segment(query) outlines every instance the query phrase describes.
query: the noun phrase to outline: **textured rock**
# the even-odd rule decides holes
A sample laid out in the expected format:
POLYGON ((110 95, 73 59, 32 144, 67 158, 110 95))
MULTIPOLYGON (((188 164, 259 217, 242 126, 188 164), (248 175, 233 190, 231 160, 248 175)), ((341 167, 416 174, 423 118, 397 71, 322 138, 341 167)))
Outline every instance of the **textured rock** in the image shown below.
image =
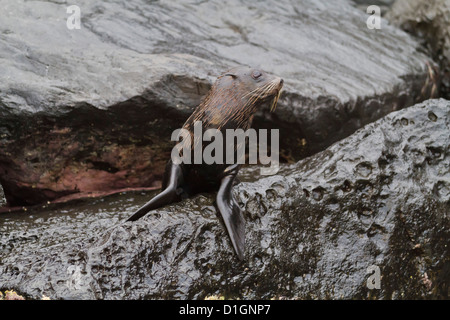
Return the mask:
POLYGON ((200 1, 194 4, 174 1, 154 2, 136 0, 94 3, 86 0, 76 1, 81 10, 81 29, 69 30, 66 26, 68 4, 57 2, 3 0, 0 30, 0 57, 2 68, 0 75, 0 179, 10 205, 26 205, 40 203, 73 193, 87 193, 104 190, 157 185, 170 151, 169 139, 172 130, 179 127, 208 90, 211 82, 224 70, 234 65, 256 65, 285 79, 285 90, 275 115, 260 112, 254 123, 256 127, 280 127, 282 155, 287 162, 321 150, 364 125, 388 113, 429 97, 435 84, 430 78, 430 65, 426 56, 416 50, 419 44, 403 31, 386 24, 382 31, 366 29, 367 15, 345 0, 326 3, 308 0, 296 4, 286 0, 271 3, 237 0, 225 3, 221 1, 200 1))
MULTIPOLYGON (((322 152, 291 165, 285 165, 278 175, 263 178, 255 182, 244 182, 235 187, 235 193, 245 211, 247 244, 245 262, 238 262, 213 205, 213 195, 201 195, 153 212, 135 223, 118 223, 130 205, 130 195, 118 204, 111 200, 94 214, 79 213, 76 218, 68 219, 67 210, 36 219, 37 215, 21 220, 13 215, 0 226, 0 245, 4 254, 0 263, 0 284, 32 297, 71 298, 133 299, 154 298, 201 298, 213 294, 244 298, 296 297, 301 298, 338 299, 373 298, 388 299, 449 298, 450 273, 450 170, 450 100, 433 100, 393 113, 374 123, 368 125, 322 152), (369 289, 367 283, 373 266, 380 268, 380 289, 369 289), (115 210, 110 219, 105 218, 105 212, 115 210)), ((81 212, 93 204, 86 204, 75 209, 81 212)), ((137 206, 147 199, 142 197, 137 206)))
POLYGON ((0 207, 4 207, 2 206, 6 205, 6 200, 4 194, 3 188, 2 187, 0 183, 0 207))
POLYGON ((397 0, 388 13, 386 17, 396 25, 419 38, 431 54, 435 61, 439 63, 440 67, 441 87, 441 96, 450 100, 450 1, 446 0, 437 0, 433 1, 419 0, 397 0))

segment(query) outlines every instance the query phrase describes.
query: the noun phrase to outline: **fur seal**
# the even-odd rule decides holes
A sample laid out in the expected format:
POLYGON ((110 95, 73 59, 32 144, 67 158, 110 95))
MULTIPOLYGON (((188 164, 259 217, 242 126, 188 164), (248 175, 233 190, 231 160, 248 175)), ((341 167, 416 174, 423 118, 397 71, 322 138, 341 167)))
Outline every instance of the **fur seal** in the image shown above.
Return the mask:
MULTIPOLYGON (((187 120, 183 126, 192 136, 194 131, 194 122, 201 121, 203 131, 210 129, 216 129, 222 132, 227 129, 241 129, 246 130, 251 127, 254 114, 263 103, 272 100, 271 111, 274 111, 283 85, 283 79, 269 74, 261 70, 248 67, 236 67, 219 76, 206 97, 187 120)), ((150 211, 201 192, 209 192, 217 190, 216 202, 218 210, 221 214, 235 251, 239 259, 243 261, 245 244, 244 218, 241 209, 232 194, 232 187, 241 164, 188 164, 184 163, 176 164, 170 159, 167 164, 162 184, 162 191, 132 215, 127 221, 135 221, 150 211)), ((224 146, 228 144, 225 140, 224 146)), ((202 148, 206 147, 202 143, 202 148)), ((191 150, 193 153, 194 145, 191 150)))

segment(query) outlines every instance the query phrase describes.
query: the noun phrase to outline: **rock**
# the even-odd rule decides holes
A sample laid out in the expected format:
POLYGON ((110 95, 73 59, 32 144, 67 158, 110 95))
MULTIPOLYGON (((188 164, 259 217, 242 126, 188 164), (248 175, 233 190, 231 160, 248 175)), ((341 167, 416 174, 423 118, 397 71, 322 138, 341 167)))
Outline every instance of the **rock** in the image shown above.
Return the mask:
POLYGON ((3 188, 2 187, 0 183, 0 208, 6 205, 6 200, 4 194, 3 188))
POLYGON ((433 1, 419 0, 397 0, 386 16, 394 24, 400 27, 406 31, 418 37, 423 43, 428 50, 435 61, 440 65, 441 91, 441 96, 450 100, 450 2, 447 0, 437 0, 433 1))
POLYGON ((137 0, 95 3, 87 0, 76 1, 81 13, 81 29, 67 29, 68 5, 61 2, 43 2, 3 0, 2 5, 2 23, 0 27, 0 58, 3 62, 0 77, 0 174, 9 206, 33 205, 77 193, 89 193, 129 188, 157 186, 172 146, 169 142, 172 131, 180 126, 206 93, 215 77, 228 68, 237 65, 256 65, 285 79, 285 89, 276 114, 260 112, 254 122, 255 127, 280 128, 282 154, 285 161, 291 162, 321 150, 364 125, 389 113, 428 98, 435 84, 430 77, 432 68, 428 58, 417 50, 418 43, 406 33, 386 24, 381 32, 366 28, 367 14, 354 7, 350 1, 340 0, 331 4, 307 0, 297 4, 284 0, 276 4, 250 3, 240 0, 221 2, 200 1, 196 4, 167 1, 163 3, 137 0))
POLYGON ((355 3, 359 5, 375 5, 389 7, 396 1, 394 0, 351 0, 355 3))
POLYGON ((375 5, 380 7, 381 14, 383 17, 387 11, 388 13, 388 11, 395 1, 396 0, 352 0, 357 6, 359 8, 367 12, 367 8, 370 6, 375 5))
MULTIPOLYGON (((130 205, 130 195, 119 205, 111 200, 94 214, 81 214, 68 220, 67 210, 42 217, 40 223, 21 221, 14 216, 0 227, 0 245, 4 254, 0 263, 0 284, 38 299, 44 294, 54 299, 168 299, 201 298, 214 295, 230 298, 254 299, 280 297, 307 299, 396 299, 449 298, 450 240, 450 153, 450 100, 435 99, 389 114, 323 151, 292 165, 284 165, 278 175, 265 177, 254 182, 244 182, 236 186, 234 191, 245 211, 247 248, 244 263, 238 261, 213 204, 214 195, 201 195, 155 211, 134 223, 119 223, 127 215, 120 216, 130 205), (114 205, 118 208, 107 220, 105 214, 114 205)), ((81 206, 75 210, 83 212, 87 207, 81 206)))

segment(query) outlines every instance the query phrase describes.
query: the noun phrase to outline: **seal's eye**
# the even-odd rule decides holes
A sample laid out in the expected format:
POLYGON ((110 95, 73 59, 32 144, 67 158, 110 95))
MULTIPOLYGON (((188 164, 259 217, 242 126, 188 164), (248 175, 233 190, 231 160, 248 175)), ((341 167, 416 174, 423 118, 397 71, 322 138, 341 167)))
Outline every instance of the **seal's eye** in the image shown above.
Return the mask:
POLYGON ((257 79, 261 77, 262 75, 263 74, 259 71, 255 70, 254 72, 253 70, 252 77, 253 79, 257 79))

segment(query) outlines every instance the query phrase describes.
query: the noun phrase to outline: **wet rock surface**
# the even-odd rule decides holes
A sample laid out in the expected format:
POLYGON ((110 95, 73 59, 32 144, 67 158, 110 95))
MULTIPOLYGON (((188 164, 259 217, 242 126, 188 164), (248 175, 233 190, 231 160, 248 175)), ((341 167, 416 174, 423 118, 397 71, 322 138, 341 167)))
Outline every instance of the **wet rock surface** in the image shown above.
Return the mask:
MULTIPOLYGON (((3 254, 0 263, 0 283, 30 297, 73 298, 122 299, 164 298, 201 298, 213 294, 244 298, 270 298, 274 297, 336 299, 372 298, 389 299, 449 298, 450 260, 450 169, 450 100, 436 99, 392 113, 360 130, 323 151, 292 165, 284 165, 277 175, 265 177, 253 182, 243 182, 235 187, 234 192, 245 211, 247 245, 244 263, 238 262, 214 206, 212 194, 201 195, 155 211, 134 223, 120 222, 150 197, 137 195, 99 199, 74 208, 54 210, 43 216, 37 214, 5 215, 0 231, 0 244, 3 254), (370 289, 367 283, 375 267, 380 269, 380 289, 370 289)), ((241 176, 252 175, 250 168, 243 171, 241 176)))
POLYGON ((6 198, 5 198, 3 189, 1 185, 0 186, 0 207, 4 207, 2 206, 6 205, 6 198))
POLYGON ((440 66, 441 90, 441 96, 450 100, 450 2, 447 0, 437 0, 433 1, 419 0, 398 0, 389 11, 386 17, 396 25, 419 38, 420 40, 428 50, 433 58, 440 66))
POLYGON ((282 155, 285 161, 294 161, 323 149, 364 125, 389 113, 430 97, 435 90, 432 61, 417 49, 419 45, 412 37, 395 27, 387 25, 381 30, 369 30, 366 26, 367 15, 348 1, 342 0, 331 3, 279 1, 275 4, 271 3, 235 0, 230 2, 200 1, 195 3, 132 1, 105 2, 77 1, 81 11, 81 29, 70 30, 66 27, 67 3, 5 0, 2 4, 2 23, 0 27, 0 57, 2 68, 0 75, 0 179, 10 206, 32 205, 72 194, 124 188, 157 185, 171 148, 170 133, 181 125, 206 93, 215 77, 228 68, 237 65, 255 65, 284 78, 285 88, 276 114, 260 112, 254 121, 254 127, 280 128, 282 155))

